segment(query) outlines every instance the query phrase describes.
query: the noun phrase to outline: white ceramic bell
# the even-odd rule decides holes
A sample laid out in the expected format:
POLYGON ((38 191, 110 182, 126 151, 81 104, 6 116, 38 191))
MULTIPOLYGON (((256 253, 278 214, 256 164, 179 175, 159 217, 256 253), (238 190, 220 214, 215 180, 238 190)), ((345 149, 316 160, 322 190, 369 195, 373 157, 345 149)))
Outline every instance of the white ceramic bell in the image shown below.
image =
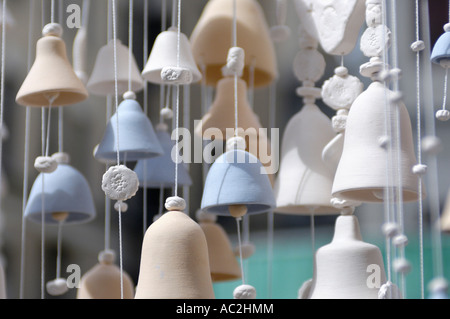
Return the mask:
POLYGON ((177 66, 188 69, 192 72, 192 82, 197 82, 202 79, 202 75, 199 70, 193 57, 189 40, 184 33, 180 33, 179 60, 178 59, 178 33, 176 29, 170 29, 160 33, 155 40, 147 62, 142 72, 142 77, 149 82, 157 84, 164 84, 161 74, 164 67, 173 67, 177 66))
POLYGON ((135 299, 213 299, 214 295, 209 264, 208 249, 204 233, 198 224, 185 213, 178 211, 168 211, 151 224, 147 230, 143 241, 138 283, 136 290, 135 299))
MULTIPOLYGON (((115 94, 115 78, 114 55, 114 42, 116 45, 117 77, 117 84, 118 94, 121 95, 130 89, 128 88, 129 80, 129 50, 127 46, 123 45, 121 41, 112 39, 98 51, 93 70, 87 83, 87 89, 93 94, 103 96, 111 95, 115 94)), ((143 81, 141 77, 140 72, 134 57, 132 55, 131 72, 131 91, 136 92, 143 90, 143 81)))
MULTIPOLYGON (((206 84, 215 86, 222 77, 222 68, 227 60, 228 51, 232 45, 233 5, 234 0, 209 0, 206 5, 190 37, 194 57, 197 64, 206 66, 206 84)), ((268 86, 278 75, 275 51, 270 35, 270 31, 260 4, 255 0, 238 0, 236 4, 236 32, 237 36, 236 45, 245 51, 245 65, 242 77, 249 84, 249 68, 252 63, 254 67, 254 87, 268 86)))
POLYGON ((333 207, 330 202, 334 173, 322 160, 322 151, 329 141, 333 139, 335 134, 332 128, 330 119, 314 104, 305 104, 301 110, 290 119, 286 127, 283 138, 279 173, 275 181, 274 190, 277 202, 276 212, 290 214, 328 214, 339 213, 339 210, 333 207))
POLYGON ((381 252, 377 246, 364 242, 361 235, 358 221, 355 215, 342 215, 337 218, 335 228, 334 236, 330 244, 323 246, 317 250, 315 257, 314 274, 309 296, 310 299, 378 299, 378 293, 380 286, 386 282, 386 278, 382 256, 381 252))
MULTIPOLYGON (((385 135, 385 125, 386 121, 385 108, 386 101, 391 101, 387 120, 393 123, 397 113, 397 107, 399 116, 398 122, 401 138, 400 144, 401 168, 401 184, 404 201, 415 201, 418 197, 418 177, 412 173, 412 169, 416 162, 410 118, 405 105, 400 101, 396 104, 390 100, 394 97, 393 92, 388 89, 380 82, 372 82, 365 91, 358 96, 352 105, 347 118, 345 136, 342 154, 336 172, 332 190, 333 196, 349 200, 364 202, 383 202, 383 189, 387 186, 387 175, 396 176, 398 170, 394 168, 396 163, 389 162, 393 165, 387 165, 388 152, 383 146, 382 139, 385 135)), ((391 186, 399 187, 398 178, 392 178, 391 186)))

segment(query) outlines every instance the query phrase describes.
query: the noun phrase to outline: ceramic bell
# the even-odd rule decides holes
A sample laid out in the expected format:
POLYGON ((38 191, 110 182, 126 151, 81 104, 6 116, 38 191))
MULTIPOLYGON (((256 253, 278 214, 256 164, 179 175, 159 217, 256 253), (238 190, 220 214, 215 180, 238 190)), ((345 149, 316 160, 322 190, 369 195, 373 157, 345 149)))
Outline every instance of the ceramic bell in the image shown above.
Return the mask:
POLYGON ((201 205, 201 209, 209 213, 228 216, 231 215, 235 217, 231 209, 234 207, 240 207, 245 208, 247 214, 265 213, 273 210, 276 205, 274 196, 270 181, 264 170, 265 169, 256 157, 242 149, 234 149, 226 152, 216 159, 209 169, 205 182, 201 205))
MULTIPOLYGON (((205 75, 207 85, 215 85, 222 77, 222 68, 227 58, 228 51, 232 45, 233 5, 233 0, 209 0, 206 5, 190 37, 194 58, 198 65, 204 65, 206 69, 205 75)), ((249 68, 253 63, 254 69, 254 87, 263 87, 269 85, 278 75, 275 51, 263 10, 257 0, 238 0, 236 4, 236 32, 237 36, 236 45, 245 51, 245 65, 242 78, 249 84, 249 68)))
MULTIPOLYGON (((385 88, 381 82, 372 82, 364 92, 359 95, 352 105, 347 118, 345 136, 342 154, 336 172, 332 190, 333 196, 344 199, 362 202, 383 202, 383 191, 387 184, 387 172, 395 177, 396 170, 387 167, 386 161, 388 153, 380 142, 385 134, 385 102, 394 97, 393 92, 385 88)), ((405 105, 400 101, 395 105, 392 101, 388 117, 392 123, 398 112, 400 118, 398 120, 401 138, 400 147, 402 162, 400 167, 402 179, 403 201, 414 201, 418 199, 418 177, 411 171, 416 162, 410 118, 405 105), (396 107, 400 109, 396 112, 396 107)), ((399 187, 397 179, 392 182, 391 187, 399 187)))
POLYGON ((40 173, 37 177, 31 189, 28 199, 24 214, 25 218, 38 223, 41 223, 42 205, 42 197, 44 197, 44 222, 47 224, 58 224, 59 220, 55 217, 62 214, 66 215, 64 222, 66 224, 84 223, 93 219, 96 213, 93 199, 89 184, 85 178, 78 170, 67 164, 59 163, 55 171, 51 173, 40 173), (42 183, 44 183, 44 194, 42 194, 42 183))
POLYGON ((448 192, 447 196, 442 212, 440 220, 441 231, 445 233, 450 233, 450 192, 448 192))
MULTIPOLYGON (((141 187, 145 186, 149 188, 158 188, 162 187, 167 188, 174 187, 175 181, 175 154, 172 158, 172 150, 176 144, 175 143, 167 131, 167 126, 163 125, 159 125, 156 129, 156 135, 161 146, 162 146, 164 154, 163 155, 147 159, 143 159, 138 161, 134 169, 139 179, 139 184, 141 187)), ((192 182, 190 175, 183 163, 179 163, 178 168, 178 174, 177 181, 179 186, 190 186, 192 182)))
POLYGON ((216 215, 208 214, 202 212, 198 214, 197 220, 205 235, 208 248, 208 253, 212 280, 214 283, 226 281, 237 280, 241 278, 241 272, 239 264, 234 252, 230 241, 225 231, 221 225, 216 222, 217 217, 216 215))
POLYGON ((177 61, 177 51, 178 47, 177 42, 178 33, 176 29, 170 29, 160 33, 155 40, 146 65, 142 72, 142 77, 149 82, 157 84, 165 84, 161 77, 161 72, 165 66, 177 66, 189 69, 192 73, 192 83, 198 82, 202 79, 202 75, 199 70, 195 62, 191 49, 191 45, 186 35, 180 32, 180 48, 179 61, 177 61))
POLYGON ((61 37, 62 29, 58 24, 48 24, 43 31, 43 37, 37 41, 36 50, 36 58, 18 92, 16 96, 16 102, 21 105, 26 106, 42 107, 51 105, 56 106, 63 106, 78 103, 84 100, 88 97, 88 93, 82 82, 75 73, 67 57, 65 44, 61 37))
POLYGON ((321 247, 316 251, 313 279, 309 295, 309 299, 378 299, 378 294, 380 286, 386 282, 386 278, 382 256, 381 252, 377 246, 364 242, 361 235, 358 221, 355 215, 342 215, 337 218, 335 228, 334 236, 330 244, 321 247))
POLYGON ((431 54, 430 58, 433 63, 437 64, 441 64, 441 62, 445 63, 446 61, 447 65, 450 61, 450 27, 449 30, 444 32, 438 39, 434 45, 431 54))
POLYGON ((0 299, 7 299, 6 286, 6 279, 3 265, 0 262, 0 299))
MULTIPOLYGON (((114 258, 101 258, 103 254, 100 254, 99 262, 92 268, 83 275, 80 281, 80 286, 77 292, 77 299, 121 299, 121 281, 120 270, 118 266, 114 264, 114 258)), ((128 273, 123 272, 123 299, 134 299, 134 285, 128 273)))
POLYGON ((339 213, 340 211, 331 205, 331 191, 334 175, 334 171, 322 161, 322 150, 336 135, 332 128, 331 121, 315 104, 305 104, 302 109, 289 120, 284 133, 279 174, 275 182, 274 191, 277 202, 275 212, 291 214, 326 214, 339 213))
POLYGON ((134 99, 130 98, 126 98, 120 104, 116 113, 112 116, 108 122, 102 139, 95 151, 94 158, 102 160, 115 160, 117 157, 117 144, 119 148, 120 160, 125 161, 135 161, 146 158, 163 155, 163 150, 154 131, 153 127, 150 120, 144 112, 138 102, 134 99), (117 142, 117 133, 119 133, 119 141, 117 142), (117 131, 117 121, 120 128, 117 131))
POLYGON ((179 211, 168 211, 151 224, 147 230, 143 241, 139 277, 135 295, 135 299, 211 299, 215 298, 212 284, 209 264, 208 249, 204 233, 199 225, 186 214, 179 211))
MULTIPOLYGON (((117 88, 119 96, 129 90, 129 50, 127 46, 123 45, 121 41, 112 39, 98 51, 93 70, 87 83, 87 89, 93 94, 102 96, 113 95, 115 94, 115 78, 114 55, 114 40, 116 45, 117 69, 117 88)), ((135 60, 134 56, 132 56, 131 67, 131 91, 138 92, 143 89, 143 81, 140 74, 140 71, 135 60)))

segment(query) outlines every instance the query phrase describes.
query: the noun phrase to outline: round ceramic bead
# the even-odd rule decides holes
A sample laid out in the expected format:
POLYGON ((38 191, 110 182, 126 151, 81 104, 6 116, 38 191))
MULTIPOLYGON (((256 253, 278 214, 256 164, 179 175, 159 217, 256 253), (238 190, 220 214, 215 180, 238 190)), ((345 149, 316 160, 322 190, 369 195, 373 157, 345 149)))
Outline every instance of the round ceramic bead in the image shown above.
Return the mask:
POLYGON ((298 96, 312 98, 315 100, 321 97, 321 88, 314 87, 308 86, 302 85, 304 86, 299 87, 296 89, 296 93, 298 96))
POLYGON ((165 202, 165 208, 169 211, 183 211, 186 207, 186 203, 184 199, 180 197, 176 196, 171 196, 173 197, 168 197, 165 202))
POLYGON ((401 92, 392 92, 392 94, 390 96, 390 101, 393 103, 398 103, 402 100, 403 96, 401 92))
POLYGON ((49 173, 53 172, 57 169, 58 165, 57 161, 51 157, 47 156, 38 156, 35 160, 34 165, 35 169, 41 173, 49 173))
POLYGON ((51 155, 52 159, 53 159, 59 164, 68 164, 70 162, 70 158, 69 154, 62 152, 58 152, 51 155))
POLYGON ((342 216, 343 215, 352 215, 354 213, 355 209, 355 207, 351 206, 347 206, 349 207, 343 207, 340 212, 342 216))
POLYGON ((226 65, 228 69, 234 73, 239 74, 241 74, 244 68, 245 64, 245 50, 239 47, 231 47, 228 51, 227 57, 227 61, 226 65))
POLYGON ((391 222, 387 222, 382 225, 382 231, 385 236, 389 238, 391 238, 398 234, 399 228, 397 223, 391 222))
POLYGON ((169 107, 165 107, 160 110, 160 116, 164 119, 169 119, 173 118, 173 112, 169 107))
POLYGON ((402 234, 398 234, 392 238, 392 243, 397 247, 405 247, 408 243, 408 239, 406 235, 402 234))
POLYGON ((132 91, 127 91, 123 94, 123 98, 127 100, 128 99, 130 99, 135 100, 136 98, 136 94, 132 91))
POLYGON ((354 101, 363 90, 363 84, 358 78, 354 76, 348 75, 344 77, 335 75, 329 79, 325 81, 322 87, 322 98, 324 102, 330 107, 336 110, 344 108, 349 109, 354 101))
POLYGON ((339 197, 332 197, 330 201, 331 205, 336 208, 338 209, 342 209, 346 207, 355 207, 360 205, 361 203, 356 201, 338 198, 339 197))
POLYGON ((385 135, 384 136, 380 136, 378 139, 378 143, 381 148, 386 149, 387 149, 390 141, 390 137, 385 135))
POLYGON ((115 261, 116 256, 114 251, 110 249, 106 249, 106 250, 101 251, 98 256, 98 259, 99 263, 104 264, 113 264, 115 261))
POLYGON ((161 73, 161 78, 165 83, 172 84, 177 84, 182 85, 189 84, 191 83, 193 79, 193 75, 191 70, 187 68, 181 67, 171 66, 167 66, 162 68, 161 73))
POLYGON ((314 49, 305 48, 298 51, 298 52, 294 58, 293 67, 294 74, 297 79, 301 82, 308 81, 316 82, 321 78, 324 73, 326 65, 325 60, 322 54, 318 50, 314 49))
POLYGON ((369 62, 365 63, 360 66, 360 74, 365 77, 372 78, 370 79, 375 79, 384 68, 385 65, 379 57, 372 57, 369 62))
POLYGON ((396 285, 391 282, 387 282, 381 286, 378 292, 378 299, 400 299, 402 298, 401 293, 397 285, 396 285))
POLYGON ((124 201, 134 196, 139 188, 139 181, 136 173, 124 165, 116 165, 112 166, 104 173, 102 181, 102 189, 109 198, 113 200, 120 201, 124 201))
POLYGON ((61 278, 57 278, 53 280, 48 282, 47 281, 46 288, 48 293, 53 296, 57 296, 62 295, 68 291, 67 281, 65 279, 61 278))
POLYGON ((332 127, 335 132, 340 133, 345 131, 346 123, 348 115, 336 115, 332 117, 332 127))
POLYGON ((379 25, 375 27, 370 27, 365 30, 361 37, 360 42, 360 48, 363 54, 368 57, 379 57, 383 52, 389 48, 391 32, 385 25, 379 25))
POLYGON ((381 24, 382 24, 382 14, 381 1, 377 0, 373 1, 374 0, 370 1, 366 1, 366 8, 365 15, 366 23, 368 27, 375 27, 381 24))
POLYGON ((250 243, 251 242, 248 242, 241 244, 241 248, 237 247, 234 250, 234 254, 239 257, 242 252, 242 259, 247 259, 251 257, 254 253, 255 252, 255 248, 254 244, 250 243))
POLYGON ((393 80, 397 80, 401 78, 402 74, 402 70, 398 68, 393 68, 389 70, 389 74, 391 79, 393 80))
POLYGON ((127 203, 126 203, 122 201, 117 201, 114 205, 114 209, 118 212, 124 213, 125 212, 128 210, 128 206, 127 203))
POLYGON ((417 52, 421 51, 425 49, 425 44, 422 40, 418 40, 414 42, 411 45, 411 50, 415 52, 417 52))
POLYGON ((239 286, 234 289, 233 294, 234 299, 256 299, 256 291, 254 287, 253 286, 244 284, 239 286))
POLYGON ((437 155, 442 149, 442 147, 441 142, 439 138, 435 136, 427 136, 422 139, 422 151, 429 155, 437 155))
POLYGON ((42 35, 45 36, 52 36, 61 37, 63 33, 63 29, 61 25, 58 23, 50 23, 45 25, 42 31, 42 35))
POLYGON ((448 283, 446 279, 444 278, 438 277, 433 279, 432 279, 428 285, 428 288, 432 293, 437 292, 445 292, 448 288, 448 283))
POLYGON ((450 112, 448 110, 442 109, 437 111, 436 110, 435 118, 441 121, 446 121, 450 119, 450 112))
POLYGON ((336 75, 340 77, 344 77, 348 75, 348 70, 347 68, 343 66, 338 66, 340 67, 335 68, 334 72, 335 74, 336 75))
POLYGON ((289 27, 285 25, 275 25, 270 28, 270 35, 271 39, 275 42, 283 42, 287 40, 290 36, 291 31, 289 27))
POLYGON ((240 136, 236 136, 229 138, 226 142, 226 147, 227 151, 236 149, 241 150, 245 150, 246 148, 246 143, 244 138, 240 136))
POLYGON ((217 221, 217 215, 206 212, 200 209, 196 211, 196 219, 200 222, 210 222, 212 223, 217 221))
POLYGON ((450 23, 446 23, 443 28, 445 32, 450 32, 450 23))
POLYGON ((404 258, 399 258, 394 260, 393 265, 394 270, 399 273, 405 274, 411 271, 411 266, 409 262, 404 258))
POLYGON ((414 165, 412 170, 415 175, 423 176, 427 171, 427 165, 421 164, 418 164, 414 165))

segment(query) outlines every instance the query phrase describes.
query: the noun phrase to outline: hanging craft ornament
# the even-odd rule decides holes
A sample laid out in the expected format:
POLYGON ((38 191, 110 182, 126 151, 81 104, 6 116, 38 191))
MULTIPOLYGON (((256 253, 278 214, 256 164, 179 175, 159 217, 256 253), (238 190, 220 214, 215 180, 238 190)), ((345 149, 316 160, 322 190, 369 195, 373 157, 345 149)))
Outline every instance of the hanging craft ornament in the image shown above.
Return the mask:
MULTIPOLYGON (((430 59, 433 63, 441 66, 445 70, 444 85, 443 101, 442 105, 442 109, 437 111, 435 115, 438 120, 442 121, 446 121, 450 119, 450 111, 446 110, 447 92, 448 74, 448 70, 450 66, 450 22, 444 25, 444 32, 438 39, 435 44, 431 53, 430 59)), ((415 45, 419 50, 424 48, 420 45, 415 45)))
POLYGON ((205 67, 205 84, 216 86, 218 81, 223 78, 222 67, 227 58, 228 52, 232 45, 242 48, 245 52, 245 65, 241 78, 250 85, 250 65, 254 65, 254 87, 264 87, 268 85, 278 76, 275 51, 263 10, 257 0, 241 0, 237 2, 236 7, 237 16, 234 17, 233 0, 209 0, 206 5, 191 35, 190 40, 194 57, 197 64, 205 67), (236 21, 236 28, 238 36, 235 45, 230 42, 232 35, 234 18, 236 21))
POLYGON ((282 42, 286 41, 289 37, 291 32, 289 27, 286 25, 287 5, 287 0, 276 0, 276 25, 270 26, 270 33, 271 39, 275 42, 282 42))
POLYGON ((139 181, 137 176, 135 172, 124 165, 116 165, 110 167, 104 174, 102 180, 102 189, 105 193, 107 197, 113 200, 120 201, 124 201, 134 196, 139 188, 139 181))
POLYGON ((49 23, 43 29, 43 37, 37 41, 36 52, 36 58, 16 96, 16 102, 21 105, 26 106, 42 107, 50 104, 61 106, 78 103, 84 100, 88 97, 88 93, 83 84, 76 75, 66 55, 66 47, 64 42, 61 38, 62 32, 62 26, 56 23, 49 23))
POLYGON ((143 81, 138 67, 134 57, 132 55, 131 66, 131 73, 129 67, 129 48, 123 44, 119 39, 111 39, 108 43, 99 50, 93 69, 87 84, 87 89, 93 94, 101 96, 113 95, 115 92, 116 79, 117 81, 117 94, 123 94, 130 90, 129 84, 131 83, 131 91, 138 92, 143 89, 143 81), (114 47, 116 47, 116 60, 117 72, 115 72, 114 61, 114 47))

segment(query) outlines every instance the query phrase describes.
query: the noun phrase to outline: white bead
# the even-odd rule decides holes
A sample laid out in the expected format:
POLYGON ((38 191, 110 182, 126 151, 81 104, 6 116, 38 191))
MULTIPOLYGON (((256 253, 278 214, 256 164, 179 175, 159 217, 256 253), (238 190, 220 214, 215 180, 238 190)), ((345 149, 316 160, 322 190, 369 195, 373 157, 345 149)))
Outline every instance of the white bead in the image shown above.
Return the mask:
POLYGON ((436 110, 435 118, 441 121, 446 121, 450 119, 450 112, 447 110, 442 109, 437 111, 436 110))
POLYGON ((70 161, 70 156, 68 153, 62 152, 58 152, 51 155, 52 159, 53 159, 59 164, 68 164, 70 161))
POLYGON ((116 165, 110 167, 104 174, 102 180, 102 189, 109 198, 113 200, 120 201, 124 201, 134 196, 139 188, 139 181, 136 173, 124 165, 116 165))
POLYGON ((130 99, 135 100, 136 98, 136 94, 132 91, 127 91, 123 94, 123 98, 127 100, 130 99))
POLYGON ((235 288, 233 292, 233 298, 236 299, 256 299, 256 291, 254 287, 250 285, 248 285, 244 284, 246 285, 241 285, 235 288))
POLYGON ((378 292, 378 299, 402 299, 401 291, 400 290, 397 285, 396 285, 389 281, 381 286, 378 292))
POLYGON ((1 136, 2 141, 4 141, 8 139, 9 137, 9 130, 7 126, 3 123, 1 126, 0 134, 1 136))
POLYGON ((128 210, 128 206, 127 203, 126 203, 122 201, 117 201, 114 205, 114 209, 118 212, 120 211, 122 213, 126 212, 128 210))
POLYGON ((334 69, 334 73, 338 76, 340 77, 344 77, 348 75, 348 70, 347 68, 343 66, 339 66, 334 69))
POLYGON ((360 74, 365 77, 371 78, 371 79, 376 77, 383 69, 385 65, 379 57, 373 57, 375 58, 371 58, 369 62, 365 63, 360 66, 360 74))
POLYGON ((443 28, 445 32, 449 32, 450 30, 450 23, 446 23, 443 28))
POLYGON ((158 131, 167 131, 168 129, 168 125, 164 123, 158 123, 155 128, 158 131))
POLYGON ((382 13, 381 2, 379 1, 366 1, 366 11, 365 13, 366 23, 368 27, 375 27, 381 24, 382 24, 382 13))
POLYGON ((397 247, 403 247, 407 245, 408 243, 408 239, 406 235, 402 234, 399 234, 392 238, 392 240, 393 244, 397 247))
POLYGON ((53 296, 58 296, 63 294, 67 292, 68 290, 67 282, 65 279, 61 278, 57 278, 53 280, 48 282, 47 281, 46 288, 48 293, 53 296))
POLYGON ((309 279, 304 282, 303 283, 299 289, 297 295, 297 299, 309 299, 309 297, 313 281, 312 279, 309 279))
POLYGON ((182 85, 189 84, 191 83, 193 79, 193 75, 191 70, 187 68, 181 67, 171 66, 167 66, 162 68, 161 73, 161 78, 165 83, 170 84, 177 84, 182 85))
POLYGON ((244 138, 240 136, 236 136, 229 138, 226 142, 226 150, 228 151, 236 149, 241 150, 245 150, 246 148, 246 143, 244 138))
POLYGON ((411 45, 411 47, 412 51, 417 52, 421 51, 425 49, 425 43, 421 40, 420 40, 413 42, 411 45))
POLYGON ((360 48, 363 54, 368 57, 379 57, 383 52, 389 48, 390 44, 391 31, 384 25, 379 25, 375 27, 370 27, 365 30, 361 37, 360 42, 360 48))
POLYGON ((200 222, 209 222, 213 223, 217 221, 217 215, 206 212, 200 209, 199 208, 196 212, 196 219, 200 222))
POLYGON ((351 206, 347 207, 343 207, 340 212, 342 216, 343 215, 347 215, 345 216, 352 215, 354 213, 355 209, 355 207, 351 206))
POLYGON ((391 79, 394 80, 399 80, 402 75, 402 70, 398 68, 393 68, 389 70, 389 74, 391 79))
POLYGON ((445 292, 448 288, 448 283, 446 279, 444 278, 438 277, 433 279, 432 279, 428 285, 428 290, 429 288, 430 292, 438 292, 443 291, 445 292))
POLYGON ((345 131, 347 118, 349 116, 345 115, 336 115, 332 117, 332 127, 335 132, 340 133, 345 131))
POLYGON ((115 261, 116 255, 114 251, 110 249, 106 249, 106 250, 101 251, 98 256, 98 261, 102 264, 113 264, 115 261))
POLYGON ((275 25, 270 28, 270 35, 271 39, 275 42, 283 42, 287 40, 290 36, 291 31, 289 27, 285 25, 275 25))
POLYGON ((361 202, 351 200, 343 199, 336 197, 332 197, 330 201, 331 205, 336 208, 338 209, 342 209, 346 207, 355 207, 361 205, 361 202))
POLYGON ((180 197, 176 196, 171 196, 173 197, 168 197, 165 202, 165 208, 169 211, 183 211, 186 207, 186 203, 184 199, 180 197))
POLYGON ((239 47, 232 47, 228 50, 226 66, 228 70, 239 75, 240 74, 241 74, 244 68, 245 64, 245 54, 244 49, 243 49, 239 47))
POLYGON ((391 238, 398 234, 399 229, 398 224, 393 222, 387 222, 382 225, 382 231, 385 236, 391 238))
POLYGON ((296 93, 298 96, 311 98, 316 99, 321 97, 321 92, 322 92, 321 88, 307 86, 303 85, 304 86, 299 87, 296 89, 296 93))
POLYGON ((442 147, 441 142, 439 138, 435 136, 427 136, 422 139, 422 150, 429 155, 437 155, 442 149, 442 147))
POLYGON ((255 248, 254 244, 250 243, 251 242, 241 243, 241 248, 237 247, 234 250, 234 252, 235 256, 239 257, 242 252, 242 259, 247 259, 251 257, 254 253, 255 252, 255 248))
POLYGON ((417 164, 415 165, 414 165, 412 170, 415 175, 417 175, 421 176, 425 174, 426 174, 427 170, 427 165, 421 164, 417 164))
POLYGON ((315 82, 319 80, 323 75, 325 70, 326 64, 324 57, 318 50, 309 48, 305 48, 300 50, 299 50, 294 58, 293 65, 293 69, 294 75, 298 81, 302 82, 309 81, 315 82))
POLYGON ((169 107, 165 107, 160 110, 160 116, 164 119, 169 119, 173 118, 173 112, 169 107))
POLYGON ((324 82, 322 86, 322 98, 324 102, 330 107, 336 110, 345 108, 349 109, 354 101, 359 95, 363 90, 363 84, 358 78, 354 76, 348 75, 344 77, 334 75, 329 79, 324 82))
POLYGON ((42 35, 45 36, 54 36, 61 37, 63 33, 63 29, 61 25, 57 23, 50 23, 46 25, 45 25, 42 31, 42 35))
POLYGON ((53 172, 57 169, 58 165, 57 161, 51 157, 47 156, 38 156, 35 160, 34 165, 35 169, 41 173, 49 173, 53 172))
POLYGON ((404 258, 397 258, 399 259, 395 259, 393 263, 393 267, 395 271, 404 274, 410 272, 411 268, 411 266, 409 262, 404 258))
POLYGON ((390 142, 390 137, 385 135, 384 136, 380 136, 378 139, 378 143, 381 148, 386 149, 387 149, 390 142))
POLYGON ((390 97, 390 101, 393 103, 398 103, 402 100, 403 96, 401 92, 393 92, 390 97))

